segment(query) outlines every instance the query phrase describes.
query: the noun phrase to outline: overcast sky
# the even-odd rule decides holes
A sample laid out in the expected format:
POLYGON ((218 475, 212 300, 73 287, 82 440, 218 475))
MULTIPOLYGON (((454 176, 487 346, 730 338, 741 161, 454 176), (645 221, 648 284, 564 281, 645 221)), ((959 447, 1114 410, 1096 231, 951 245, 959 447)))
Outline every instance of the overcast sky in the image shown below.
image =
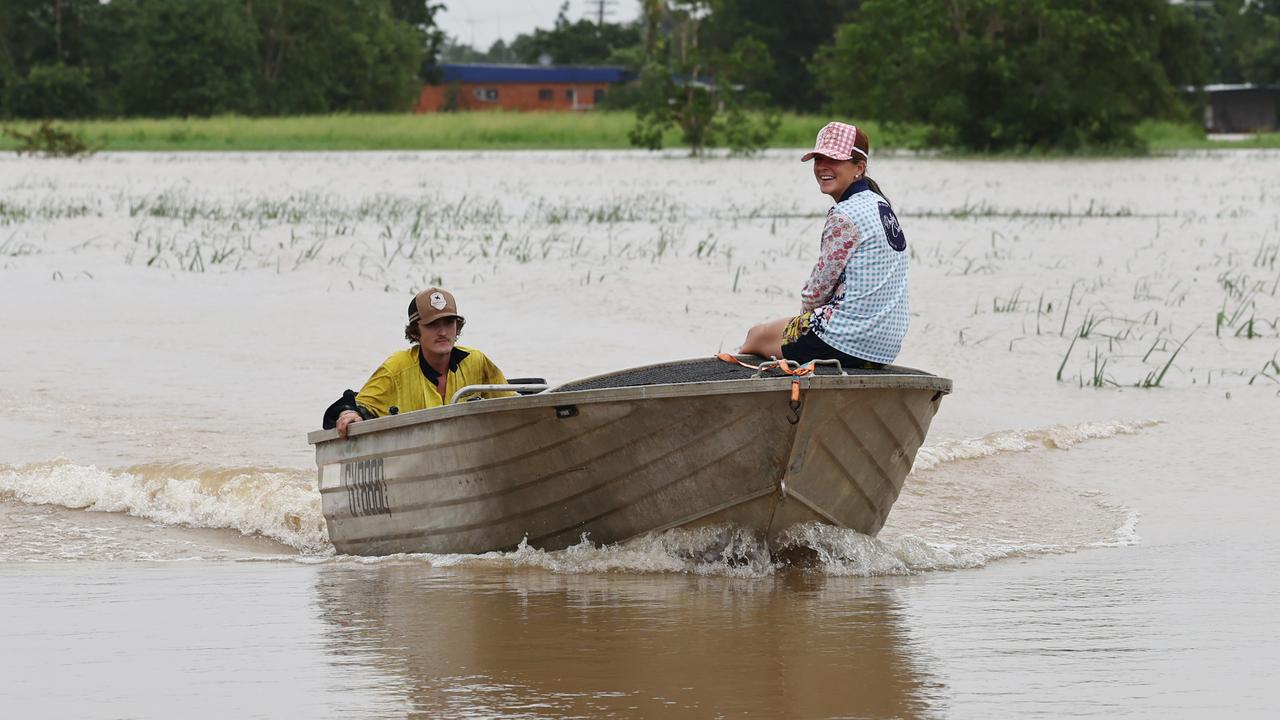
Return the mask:
MULTIPOLYGON (((498 38, 509 41, 519 34, 529 32, 536 27, 551 28, 564 0, 442 0, 447 8, 437 16, 438 24, 445 32, 478 49, 485 50, 498 38)), ((607 0, 606 20, 613 22, 627 22, 639 16, 640 0, 607 0)), ((597 2, 590 0, 569 0, 569 17, 575 20, 586 16, 596 17, 597 2)))

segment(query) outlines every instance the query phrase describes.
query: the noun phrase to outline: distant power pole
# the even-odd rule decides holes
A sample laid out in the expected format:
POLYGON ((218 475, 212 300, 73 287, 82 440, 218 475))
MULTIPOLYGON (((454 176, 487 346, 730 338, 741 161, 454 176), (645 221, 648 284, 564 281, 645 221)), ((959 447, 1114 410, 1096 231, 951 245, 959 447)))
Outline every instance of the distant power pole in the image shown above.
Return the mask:
POLYGON ((603 25, 608 15, 612 13, 614 8, 617 4, 617 0, 591 0, 590 5, 594 5, 594 9, 595 21, 598 27, 603 25))

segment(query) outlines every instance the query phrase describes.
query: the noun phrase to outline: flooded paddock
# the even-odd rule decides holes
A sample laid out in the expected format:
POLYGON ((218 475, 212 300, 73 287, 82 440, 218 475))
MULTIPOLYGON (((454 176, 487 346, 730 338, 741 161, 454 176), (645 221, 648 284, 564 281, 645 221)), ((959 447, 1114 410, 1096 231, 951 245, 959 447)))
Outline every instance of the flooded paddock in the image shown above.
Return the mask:
POLYGON ((605 548, 585 541, 567 550, 369 559, 335 556, 327 540, 306 433, 343 388, 356 388, 401 339, 406 298, 426 284, 451 288, 468 323, 461 343, 481 348, 509 375, 563 381, 627 366, 734 350, 751 324, 795 312, 828 204, 795 152, 710 161, 630 152, 102 155, 82 161, 0 158, 0 399, 0 639, 0 695, 23 717, 338 717, 722 717, 1261 716, 1275 705, 1280 629, 1269 599, 1280 587, 1280 539, 1270 512, 1280 497, 1280 153, 1226 151, 1124 160, 1027 161, 876 157, 869 167, 900 215, 911 255, 912 325, 899 361, 955 380, 885 528, 876 539, 816 526, 804 532, 817 564, 801 569, 728 560, 707 533, 675 532, 605 548))

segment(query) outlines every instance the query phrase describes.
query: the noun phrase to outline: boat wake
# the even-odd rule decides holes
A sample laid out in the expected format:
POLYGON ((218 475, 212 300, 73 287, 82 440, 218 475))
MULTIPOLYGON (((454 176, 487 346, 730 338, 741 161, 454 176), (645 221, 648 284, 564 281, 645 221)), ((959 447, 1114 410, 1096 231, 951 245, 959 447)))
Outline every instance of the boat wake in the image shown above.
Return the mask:
POLYGON ((62 460, 0 467, 0 501, 129 515, 169 526, 226 529, 271 539, 300 551, 300 562, 381 562, 409 557, 438 566, 482 566, 536 567, 562 573, 655 572, 756 576, 798 566, 833 575, 893 575, 976 567, 1003 557, 1075 551, 1087 547, 1124 545, 1136 543, 1136 514, 1093 491, 1073 491, 1055 480, 1039 450, 1066 449, 1090 440, 1135 434, 1158 423, 1153 420, 1053 426, 1023 431, 1003 431, 973 439, 944 441, 921 448, 913 471, 887 525, 878 538, 818 524, 793 527, 773 557, 759 540, 741 528, 718 526, 672 530, 609 546, 597 546, 588 538, 567 549, 551 553, 523 545, 511 552, 476 555, 429 555, 382 558, 332 558, 313 470, 209 467, 189 464, 151 464, 106 470, 62 460), (965 462, 1000 456, 1002 462, 965 462))
POLYGON ((1051 426, 1028 430, 1012 430, 995 432, 975 439, 949 440, 922 446, 918 452, 913 471, 918 472, 933 469, 942 464, 959 460, 973 460, 1001 454, 1022 452, 1038 449, 1067 449, 1089 440, 1110 438, 1122 435, 1132 435, 1162 423, 1157 420, 1138 420, 1051 426))
POLYGON ((108 471, 62 460, 0 467, 0 500, 52 505, 97 512, 122 513, 167 525, 238 530, 243 534, 267 537, 306 553, 331 552, 312 470, 209 467, 190 464, 149 464, 108 471))

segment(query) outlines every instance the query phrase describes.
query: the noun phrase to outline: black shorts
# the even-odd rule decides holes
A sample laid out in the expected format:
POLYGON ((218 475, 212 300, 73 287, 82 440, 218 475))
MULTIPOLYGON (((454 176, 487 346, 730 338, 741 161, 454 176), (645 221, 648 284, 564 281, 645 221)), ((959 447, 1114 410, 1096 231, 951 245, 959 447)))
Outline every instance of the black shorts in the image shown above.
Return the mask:
POLYGON ((872 369, 880 369, 886 366, 881 363, 876 363, 852 356, 831 347, 810 329, 800 334, 794 341, 781 345, 784 358, 803 364, 816 359, 838 359, 844 368, 872 369))

